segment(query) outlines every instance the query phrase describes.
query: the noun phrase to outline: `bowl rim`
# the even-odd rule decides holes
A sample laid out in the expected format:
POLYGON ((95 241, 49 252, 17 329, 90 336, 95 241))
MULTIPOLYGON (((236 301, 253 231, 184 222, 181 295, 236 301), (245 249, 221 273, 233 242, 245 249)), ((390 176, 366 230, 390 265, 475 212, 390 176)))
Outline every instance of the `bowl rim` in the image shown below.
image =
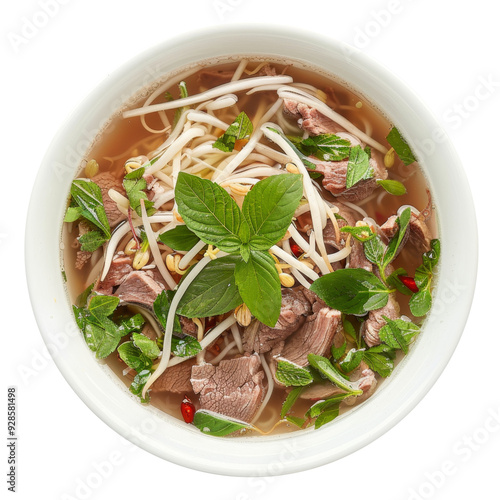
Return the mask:
POLYGON ((473 202, 466 176, 449 139, 425 105, 392 73, 354 47, 337 40, 299 30, 271 25, 238 25, 199 30, 169 39, 139 54, 109 76, 84 100, 65 122, 53 140, 42 162, 34 184, 27 216, 25 243, 25 264, 30 298, 37 322, 45 343, 53 346, 54 336, 63 333, 69 340, 64 350, 48 349, 62 374, 73 389, 91 410, 117 432, 142 448, 162 458, 193 469, 227 475, 254 476, 286 474, 316 467, 338 459, 366 445, 387 431, 408 414, 432 387, 448 363, 463 332, 473 298, 477 269, 477 227, 473 202), (284 57, 306 61, 305 56, 325 60, 323 67, 340 75, 340 80, 355 72, 358 80, 346 80, 376 104, 373 94, 378 95, 386 104, 379 106, 390 115, 398 116, 397 124, 413 148, 419 150, 421 163, 433 193, 439 193, 435 200, 440 227, 439 234, 444 245, 436 288, 436 303, 412 352, 400 363, 384 386, 365 402, 318 431, 308 430, 266 437, 221 439, 194 432, 183 423, 152 408, 141 407, 118 380, 95 361, 75 327, 65 294, 63 279, 57 269, 59 265, 59 228, 47 221, 57 219, 60 226, 69 185, 78 167, 68 168, 62 174, 59 195, 46 196, 62 158, 62 151, 79 137, 75 132, 79 124, 95 121, 113 88, 130 86, 127 76, 147 67, 148 61, 161 59, 169 51, 184 50, 184 56, 193 60, 210 46, 220 50, 224 41, 238 46, 253 39, 253 50, 246 53, 266 53, 265 47, 299 53, 301 58, 288 53, 284 57), (460 225, 451 219, 452 206, 456 205, 453 196, 460 199, 462 225, 469 228, 469 238, 460 240, 454 234, 460 225), (424 335, 428 331, 441 331, 444 327, 452 324, 445 343, 442 337, 424 335), (432 151, 428 149, 429 132, 441 131, 440 140, 435 138, 432 151), (453 165, 453 177, 444 169, 438 165, 453 165), (452 281, 460 268, 460 281, 452 281), (362 84, 360 80, 363 75, 371 78, 362 84), (446 195, 445 184, 452 194, 446 195), (82 371, 75 370, 76 362, 82 371))

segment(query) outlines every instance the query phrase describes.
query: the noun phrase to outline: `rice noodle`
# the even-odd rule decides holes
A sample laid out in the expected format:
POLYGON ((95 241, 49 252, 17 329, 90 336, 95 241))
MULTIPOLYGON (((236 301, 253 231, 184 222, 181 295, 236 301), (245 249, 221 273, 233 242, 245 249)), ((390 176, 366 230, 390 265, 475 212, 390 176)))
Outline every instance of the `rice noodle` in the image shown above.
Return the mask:
POLYGON ((144 227, 148 240, 149 246, 151 250, 153 257, 154 262, 163 278, 172 291, 177 285, 177 284, 170 274, 161 256, 157 241, 157 235, 153 232, 145 207, 144 201, 142 198, 140 201, 141 207, 142 219, 144 227))
POLYGON ((298 91, 292 87, 293 91, 278 89, 278 95, 283 99, 288 99, 308 105, 316 109, 325 116, 341 126, 349 132, 379 151, 384 154, 389 150, 385 147, 352 124, 351 122, 341 115, 337 113, 320 100, 311 96, 304 96, 305 92, 298 91))
POLYGON ((289 76, 263 76, 259 77, 245 79, 220 85, 204 92, 176 100, 160 104, 152 105, 126 111, 123 114, 123 118, 128 118, 138 116, 163 110, 174 109, 199 103, 225 94, 238 92, 262 85, 266 85, 270 83, 280 84, 284 84, 292 82, 293 78, 289 76))
POLYGON ((235 81, 239 80, 243 73, 246 68, 248 61, 247 59, 242 59, 239 64, 232 76, 231 81, 235 81))
POLYGON ((209 114, 202 111, 190 111, 187 115, 188 120, 202 123, 206 123, 215 127, 225 130, 230 126, 221 120, 209 114))
MULTIPOLYGON (((311 248, 311 244, 306 241, 298 231, 292 223, 288 229, 293 239, 305 253, 310 251, 310 257, 313 262, 317 265, 320 270, 322 274, 327 274, 330 272, 324 261, 314 248, 311 248)), ((287 252, 291 254, 291 250, 287 252)), ((285 245, 283 245, 286 251, 285 245)))
POLYGON ((185 254, 181 260, 180 260, 178 265, 179 269, 186 269, 195 256, 206 246, 206 245, 207 244, 200 240, 194 247, 185 254))
POLYGON ((238 325, 235 322, 231 327, 231 331, 237 347, 240 354, 243 354, 243 349, 241 336, 240 334, 238 325))
POLYGON ((250 423, 256 422, 260 416, 267 405, 271 397, 272 393, 274 389, 274 380, 268 365, 263 354, 259 354, 261 362, 268 381, 268 386, 267 390, 266 395, 259 409, 250 423))
POLYGON ((213 111, 223 109, 235 105, 238 100, 237 96, 233 94, 227 94, 229 95, 224 95, 212 101, 205 106, 208 111, 213 111))

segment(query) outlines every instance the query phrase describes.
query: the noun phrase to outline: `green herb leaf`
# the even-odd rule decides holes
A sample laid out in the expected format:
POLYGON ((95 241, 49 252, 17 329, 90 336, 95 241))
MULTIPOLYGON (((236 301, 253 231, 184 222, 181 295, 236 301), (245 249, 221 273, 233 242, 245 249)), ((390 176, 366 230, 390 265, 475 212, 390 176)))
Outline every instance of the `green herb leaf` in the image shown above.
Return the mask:
POLYGON ((111 235, 111 231, 104 208, 101 190, 97 184, 89 180, 77 179, 72 182, 70 193, 73 199, 81 209, 81 215, 86 219, 92 223, 103 232, 105 236, 109 239, 111 235))
POLYGON ((357 368, 360 364, 363 359, 364 349, 358 350, 353 348, 349 351, 344 359, 340 364, 340 367, 344 373, 349 373, 357 368))
MULTIPOLYGON (((175 110, 173 123, 173 127, 175 127, 180 118, 180 117, 184 111, 190 108, 189 106, 185 106, 178 108, 175 110)), ((186 83, 185 81, 181 81, 178 86, 179 88, 180 98, 184 98, 188 97, 188 93, 186 83)), ((165 97, 169 100, 173 100, 172 94, 168 93, 168 96, 166 93, 165 97)))
POLYGON ((101 231, 89 231, 78 238, 79 243, 80 241, 82 251, 93 252, 103 245, 108 239, 101 231))
POLYGON ((327 358, 309 353, 308 358, 309 363, 338 387, 346 391, 355 395, 362 394, 363 391, 358 389, 356 383, 352 383, 339 372, 331 363, 327 358))
POLYGON ((426 315, 430 311, 432 304, 432 296, 430 291, 427 287, 422 290, 420 290, 412 296, 409 303, 410 309, 413 315, 418 317, 426 315))
POLYGON ((405 186, 401 182, 394 180, 390 180, 377 180, 376 183, 382 187, 390 194, 398 196, 404 195, 407 192, 405 186))
POLYGON ((147 358, 154 359, 158 358, 160 354, 160 350, 156 342, 141 333, 134 333, 132 337, 134 343, 147 358))
POLYGON ((346 189, 350 188, 362 180, 373 178, 373 169, 370 164, 370 159, 364 150, 358 145, 350 149, 346 178, 346 189))
POLYGON ((409 344, 413 337, 419 333, 420 329, 421 328, 411 322, 400 319, 392 320, 383 315, 383 318, 386 322, 379 332, 380 340, 389 346, 395 349, 400 349, 407 355, 409 344))
POLYGON ((235 274, 236 283, 241 297, 253 315, 263 323, 274 328, 279 317, 281 309, 281 285, 274 261, 268 252, 255 251, 251 251, 250 259, 245 263, 242 259, 236 263, 235 274))
MULTIPOLYGON (((175 292, 171 290, 163 290, 156 298, 153 304, 153 310, 158 320, 164 329, 166 328, 166 324, 171 302, 175 294, 175 292)), ((180 321, 177 314, 174 321, 173 333, 182 333, 180 321)))
POLYGON ((238 233, 241 221, 241 213, 239 207, 226 191, 217 184, 209 180, 203 179, 196 176, 180 172, 176 183, 175 196, 180 214, 186 224, 200 239, 206 243, 215 245, 224 251, 231 253, 237 252, 241 243, 238 233))
POLYGON ((345 398, 353 396, 349 393, 342 393, 334 396, 323 401, 319 401, 313 404, 307 411, 305 416, 310 418, 314 418, 323 412, 327 410, 338 408, 338 406, 345 398))
POLYGON ((398 156, 403 162, 406 166, 412 163, 417 160, 416 159, 405 139, 401 135, 397 128, 393 127, 389 133, 386 138, 387 140, 398 156))
POLYGON ((242 429, 252 429, 253 427, 248 423, 230 418, 223 415, 205 410, 198 410, 195 414, 193 424, 204 433, 214 436, 225 436, 242 429))
POLYGON ((400 215, 396 220, 398 226, 398 230, 397 232, 390 241, 385 252, 382 267, 383 272, 387 266, 394 259, 406 233, 410 221, 411 215, 411 210, 408 206, 400 215))
POLYGON ((345 353, 347 345, 347 343, 345 339, 343 343, 339 348, 335 348, 334 344, 331 347, 331 351, 333 360, 336 361, 340 360, 345 353))
POLYGON ((83 337, 91 351, 96 352, 104 337, 105 333, 104 329, 94 324, 90 323, 86 323, 82 329, 83 337))
POLYGON ((291 409, 297 400, 300 396, 301 392, 303 391, 303 387, 296 387, 290 391, 285 400, 282 406, 280 417, 283 418, 286 416, 291 409))
POLYGON ((142 216, 141 207, 141 200, 144 200, 144 204, 148 216, 152 215, 157 211, 154 207, 154 203, 150 201, 144 191, 147 186, 146 180, 142 177, 145 171, 145 167, 141 167, 131 172, 124 177, 123 184, 125 190, 130 203, 131 208, 140 216, 142 216))
MULTIPOLYGON (((306 168, 314 170, 316 169, 316 165, 308 159, 307 155, 306 155, 299 150, 294 142, 280 131, 271 127, 266 127, 271 131, 281 136, 289 145, 297 155, 300 159, 306 168)), ((291 139, 296 140, 297 138, 292 137, 291 139)))
POLYGON ((98 295, 93 297, 90 301, 88 309, 93 316, 100 321, 104 318, 106 318, 112 314, 118 306, 120 301, 119 297, 112 296, 98 295))
POLYGON ((290 386, 294 386, 298 387, 308 385, 314 381, 308 370, 295 364, 283 359, 279 359, 277 364, 276 379, 287 387, 290 386))
POLYGON ((342 232, 351 234, 356 240, 364 243, 365 242, 369 241, 377 236, 371 229, 369 226, 354 226, 356 227, 349 226, 345 226, 339 229, 342 232))
POLYGON ((236 140, 247 139, 253 131, 253 125, 245 112, 241 112, 234 121, 227 129, 224 134, 217 139, 213 144, 213 148, 216 148, 224 152, 232 152, 234 148, 236 140))
POLYGON ((93 289, 95 284, 91 283, 76 299, 76 305, 78 308, 82 308, 86 306, 89 297, 93 289))
POLYGON ((374 274, 364 269, 358 268, 351 269, 340 269, 332 273, 325 275, 314 281, 310 289, 320 297, 330 307, 338 310, 347 314, 354 314, 361 315, 371 310, 379 309, 387 304, 390 291, 385 286, 374 274))
POLYGON ((190 250, 199 242, 199 238, 185 225, 179 225, 174 228, 161 234, 159 237, 159 241, 176 251, 184 251, 186 252, 190 250))
POLYGON ((390 347, 384 344, 380 344, 365 351, 364 354, 363 359, 371 369, 379 374, 383 377, 387 377, 391 375, 394 367, 394 359, 396 355, 394 350, 390 347))
POLYGON ((64 222, 73 222, 79 219, 82 215, 83 209, 79 206, 75 207, 69 206, 71 207, 68 207, 64 218, 64 222))
POLYGON ((140 397, 141 403, 145 404, 149 402, 150 398, 148 390, 145 398, 142 397, 142 392, 146 383, 151 375, 151 371, 149 369, 145 369, 137 373, 129 389, 131 393, 135 395, 140 397))
POLYGON ((285 415, 285 417, 284 417, 287 421, 300 428, 303 428, 305 423, 305 419, 303 418, 293 416, 289 415, 285 415))
POLYGON ((135 316, 122 318, 120 321, 120 330, 123 330, 122 336, 129 334, 135 331, 140 331, 145 322, 144 317, 140 314, 133 315, 135 316))
MULTIPOLYGON (((302 197, 303 191, 302 176, 298 174, 284 174, 268 177, 256 183, 245 197, 242 206, 242 212, 249 227, 251 237, 255 235, 266 238, 270 243, 266 250, 282 239, 289 227, 294 214, 302 197)), ((255 249, 252 242, 250 237, 250 246, 255 249)))
POLYGON ((339 161, 349 157, 351 142, 341 138, 334 134, 320 134, 322 135, 313 136, 303 139, 300 137, 289 138, 302 153, 307 156, 314 156, 320 160, 329 161, 339 161))
POLYGON ((193 337, 187 334, 184 338, 180 339, 176 337, 172 336, 172 342, 171 346, 172 352, 175 356, 184 357, 192 357, 201 352, 202 348, 199 342, 193 337))
POLYGON ((236 284, 235 270, 238 264, 243 262, 239 256, 228 255, 214 260, 207 264, 194 281, 189 286, 180 301, 177 310, 178 313, 184 316, 192 318, 212 316, 223 314, 232 310, 243 302, 236 284))
POLYGON ((363 246, 365 255, 370 262, 379 266, 382 266, 384 254, 386 249, 379 236, 378 236, 365 242, 363 246))
POLYGON ((315 422, 315 429, 317 429, 337 418, 339 414, 339 408, 337 404, 337 407, 329 410, 325 411, 318 416, 315 422))
POLYGON ((347 335, 358 345, 358 335, 354 327, 351 322, 344 317, 343 320, 343 325, 344 333, 347 335))
POLYGON ((152 360, 141 351, 132 341, 122 343, 117 350, 121 359, 131 368, 139 373, 141 371, 145 369, 150 369, 152 365, 152 360))
POLYGON ((393 288, 404 294, 409 296, 413 294, 401 281, 398 276, 407 276, 408 274, 405 269, 399 268, 394 271, 391 274, 386 280, 389 287, 393 288))

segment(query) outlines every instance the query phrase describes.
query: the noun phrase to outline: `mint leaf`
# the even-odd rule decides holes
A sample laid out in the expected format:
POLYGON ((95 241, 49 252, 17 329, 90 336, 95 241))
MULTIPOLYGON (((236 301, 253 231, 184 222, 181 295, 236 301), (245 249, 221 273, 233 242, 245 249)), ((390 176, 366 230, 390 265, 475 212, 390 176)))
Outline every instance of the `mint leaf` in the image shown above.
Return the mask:
POLYGON ((93 297, 90 301, 88 308, 89 312, 99 321, 111 315, 119 305, 120 300, 118 297, 101 295, 98 295, 93 297))
POLYGON ((213 143, 213 147, 225 152, 232 152, 234 148, 236 140, 247 139, 253 131, 253 125, 245 112, 241 112, 234 121, 228 128, 222 136, 221 136, 213 143))
POLYGON ((385 251, 385 247, 381 240, 379 236, 378 236, 365 242, 363 246, 365 255, 368 260, 372 263, 377 265, 380 267, 382 264, 385 251))
POLYGON ((140 216, 142 216, 140 200, 144 200, 144 204, 148 216, 152 215, 157 211, 154 207, 154 203, 150 201, 144 191, 147 186, 146 180, 142 177, 145 171, 145 167, 141 167, 131 172, 124 177, 123 185, 130 203, 131 208, 140 216))
POLYGON ((369 349, 364 352, 363 359, 371 369, 379 374, 383 377, 387 377, 390 376, 394 368, 394 360, 396 356, 395 351, 390 347, 384 344, 379 345, 369 349))
POLYGON ((162 243, 176 251, 184 251, 186 252, 190 250, 199 242, 199 238, 185 225, 179 225, 174 228, 161 234, 158 239, 162 243))
POLYGON ((291 223, 294 214, 302 197, 303 191, 302 174, 283 174, 269 177, 256 183, 244 198, 242 209, 243 214, 250 229, 250 245, 252 249, 252 236, 256 235, 267 239, 270 243, 266 250, 282 239, 291 223))
POLYGON ((407 231, 411 216, 411 211, 410 207, 406 207, 400 215, 396 220, 399 227, 397 232, 390 241, 385 252, 382 267, 383 272, 387 266, 394 259, 407 231))
POLYGON ((225 313, 232 310, 243 302, 236 284, 235 270, 238 264, 242 262, 239 256, 228 255, 214 260, 208 263, 189 286, 181 299, 177 308, 177 313, 190 318, 213 316, 225 313))
POLYGON ((337 408, 340 403, 346 398, 353 395, 349 393, 342 393, 334 396, 323 401, 319 401, 313 404, 308 410, 304 416, 311 418, 315 418, 323 412, 329 410, 337 408))
POLYGON ((266 252, 256 251, 252 251, 248 262, 240 260, 236 263, 235 274, 236 283, 241 297, 253 315, 263 323, 274 328, 279 317, 281 309, 281 285, 274 261, 270 254, 266 252))
POLYGON ((73 222, 79 219, 82 215, 83 210, 80 206, 76 207, 69 206, 71 207, 68 207, 64 218, 64 222, 73 222))
POLYGON ((377 180, 376 183, 382 187, 390 194, 398 196, 404 195, 407 192, 405 186, 401 182, 394 180, 377 180))
POLYGON ((365 151, 358 145, 351 149, 347 166, 346 181, 346 189, 350 188, 362 180, 373 178, 373 169, 370 164, 369 157, 365 151))
POLYGON ((206 410, 198 410, 195 414, 193 424, 204 433, 214 436, 225 436, 242 429, 246 428, 251 429, 251 425, 242 421, 236 420, 214 412, 210 412, 206 410))
POLYGON ((377 236, 371 229, 369 226, 354 226, 356 227, 349 226, 345 226, 339 229, 342 232, 351 234, 356 240, 364 243, 365 242, 369 241, 377 236))
POLYGON ((157 345, 156 341, 153 340, 142 334, 137 332, 132 335, 133 342, 146 357, 152 359, 156 359, 160 354, 160 350, 157 345))
MULTIPOLYGON (((180 118, 180 117, 185 110, 189 109, 189 106, 185 106, 183 107, 177 108, 174 113, 173 127, 175 127, 180 118)), ((180 98, 184 98, 188 97, 188 95, 187 86, 185 81, 181 81, 178 85, 179 88, 180 98)), ((168 101, 173 100, 173 98, 171 94, 166 92, 165 96, 167 100, 168 101)))
POLYGON ((308 385, 314 381, 308 370, 295 364, 283 359, 279 359, 277 364, 276 379, 287 387, 290 386, 303 386, 308 385))
POLYGON ((339 348, 336 348, 332 343, 331 349, 332 357, 334 361, 336 361, 340 360, 345 353, 347 345, 347 343, 345 339, 343 343, 339 348))
MULTIPOLYGON (((156 298, 153 304, 153 310, 158 320, 164 329, 166 328, 166 324, 171 302, 176 292, 169 290, 163 290, 156 298)), ((177 313, 174 321, 173 333, 182 333, 182 330, 179 318, 178 318, 177 313)))
POLYGON ((129 389, 131 393, 139 397, 140 397, 141 403, 148 403, 150 398, 149 395, 149 390, 144 399, 142 396, 142 392, 146 383, 151 375, 151 371, 149 369, 145 369, 137 373, 129 389))
POLYGON ((285 420, 286 420, 299 428, 303 428, 305 423, 305 419, 303 418, 293 416, 289 415, 284 416, 285 420))
POLYGON ((396 127, 393 127, 389 133, 386 138, 387 140, 398 156, 403 162, 406 166, 416 161, 416 159, 411 149, 396 127))
POLYGON ((438 262, 440 255, 440 242, 437 238, 430 241, 431 250, 427 252, 422 255, 422 259, 423 263, 422 268, 423 269, 417 268, 417 270, 425 270, 429 273, 431 273, 438 262))
POLYGON ((362 390, 357 389, 357 384, 351 382, 339 372, 336 369, 327 358, 309 353, 308 358, 309 363, 328 379, 341 389, 346 391, 355 395, 362 394, 362 390))
POLYGON ((419 327, 411 322, 400 319, 392 320, 383 315, 383 318, 386 322, 379 332, 380 340, 389 346, 395 349, 400 349, 407 355, 409 344, 413 337, 420 332, 420 327, 419 327))
POLYGON ((280 418, 284 418, 286 414, 290 411, 294 404, 300 396, 301 392, 303 391, 303 387, 296 387, 290 391, 285 400, 283 403, 280 415, 280 418))
POLYGON ((319 159, 326 161, 339 161, 349 157, 351 142, 341 138, 334 134, 320 134, 322 135, 313 136, 303 139, 299 137, 295 138, 290 138, 299 150, 306 156, 314 156, 319 159))
POLYGON ((122 336, 126 335, 135 331, 140 331, 145 322, 144 317, 140 314, 135 314, 134 316, 120 319, 120 324, 119 328, 123 331, 122 336))
POLYGON ((80 308, 82 308, 86 306, 89 297, 95 285, 95 283, 91 283, 76 299, 76 306, 80 308))
POLYGON ((180 339, 173 336, 172 339, 171 349, 173 354, 180 357, 192 357, 201 352, 202 348, 199 342, 193 337, 187 334, 184 338, 180 339))
POLYGON ((132 341, 122 343, 117 350, 120 357, 130 368, 138 372, 139 372, 145 369, 150 369, 152 365, 152 360, 141 351, 132 341))
POLYGON ((306 168, 314 170, 316 169, 316 165, 308 159, 306 155, 301 151, 297 147, 293 140, 297 140, 294 137, 290 138, 285 135, 280 131, 271 127, 266 127, 271 131, 281 136, 289 145, 294 151, 300 159, 306 168))
POLYGON ((103 232, 107 239, 109 239, 111 235, 111 231, 104 208, 101 190, 97 184, 89 180, 77 179, 72 182, 70 192, 73 199, 81 209, 81 215, 86 219, 92 223, 103 232))
POLYGON ((379 309, 387 304, 390 291, 385 286, 374 274, 364 269, 358 268, 352 269, 340 269, 332 273, 325 275, 314 281, 310 289, 320 297, 330 307, 338 310, 347 314, 351 314, 362 315, 371 310, 379 309))
POLYGON ((430 290, 426 288, 421 290, 412 296, 409 303, 410 309, 413 315, 419 317, 426 315, 430 311, 432 304, 432 296, 430 290))
POLYGON ((237 252, 241 243, 238 233, 241 221, 241 213, 239 207, 226 191, 217 184, 209 180, 200 178, 180 171, 177 181, 175 191, 175 198, 177 202, 180 215, 190 230, 194 232, 200 239, 206 243, 218 246, 221 250, 231 253, 237 252))
POLYGON ((410 295, 414 294, 409 290, 409 288, 404 285, 399 278, 399 276, 408 276, 406 270, 402 268, 399 268, 393 271, 386 281, 388 286, 397 290, 401 293, 406 295, 410 295))
POLYGON ((315 422, 315 429, 317 429, 328 423, 338 417, 339 413, 339 405, 336 406, 336 407, 329 410, 325 411, 318 416, 315 422))
POLYGON ((108 239, 101 231, 89 231, 78 238, 79 243, 80 241, 82 251, 93 252, 103 245, 108 239))
POLYGON ((364 350, 357 350, 353 348, 347 354, 344 359, 340 364, 340 367, 344 373, 349 373, 358 367, 363 359, 364 350))
POLYGON ((105 334, 104 330, 100 327, 94 324, 90 323, 86 323, 82 329, 82 334, 83 332, 84 339, 91 351, 96 352, 103 339, 105 334))

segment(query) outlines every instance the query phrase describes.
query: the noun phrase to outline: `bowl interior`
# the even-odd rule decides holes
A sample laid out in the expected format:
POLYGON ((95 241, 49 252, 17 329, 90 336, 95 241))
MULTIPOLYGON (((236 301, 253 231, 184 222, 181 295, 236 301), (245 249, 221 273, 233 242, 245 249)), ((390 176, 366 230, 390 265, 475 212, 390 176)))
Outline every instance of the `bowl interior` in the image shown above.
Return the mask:
POLYGON ((73 388, 90 408, 112 428, 139 446, 167 460, 200 470, 231 475, 268 475, 288 473, 314 467, 337 459, 365 445, 389 429, 415 406, 437 379, 454 351, 465 324, 474 290, 477 257, 475 213, 467 181, 454 151, 439 125, 422 103, 390 73, 350 46, 335 41, 273 27, 239 27, 235 29, 218 29, 171 40, 141 55, 113 74, 90 95, 69 118, 51 144, 37 177, 30 204, 26 229, 26 264, 31 301, 45 343, 53 346, 62 335, 66 340, 64 349, 49 349, 60 370, 73 388), (372 102, 399 128, 417 154, 431 190, 437 211, 442 252, 434 298, 434 305, 416 344, 379 391, 365 402, 318 431, 308 430, 273 436, 221 439, 208 436, 153 407, 142 407, 106 365, 99 364, 87 347, 74 321, 65 287, 60 258, 61 226, 71 182, 80 167, 82 159, 93 143, 101 138, 103 129, 131 96, 140 95, 173 72, 205 60, 237 58, 244 54, 290 59, 320 68, 372 102), (471 237, 458 239, 464 228, 468 226, 471 237), (455 217, 458 199, 460 204, 460 218, 455 217))

